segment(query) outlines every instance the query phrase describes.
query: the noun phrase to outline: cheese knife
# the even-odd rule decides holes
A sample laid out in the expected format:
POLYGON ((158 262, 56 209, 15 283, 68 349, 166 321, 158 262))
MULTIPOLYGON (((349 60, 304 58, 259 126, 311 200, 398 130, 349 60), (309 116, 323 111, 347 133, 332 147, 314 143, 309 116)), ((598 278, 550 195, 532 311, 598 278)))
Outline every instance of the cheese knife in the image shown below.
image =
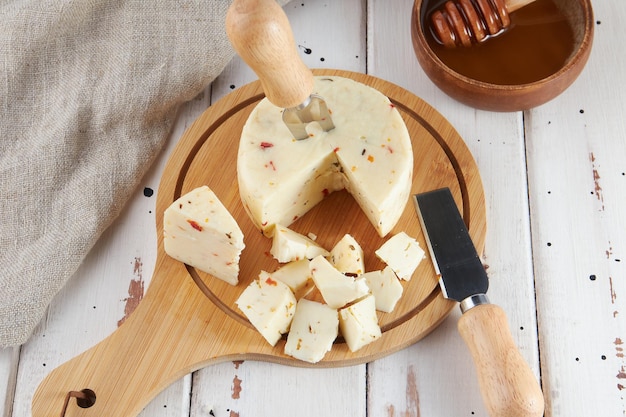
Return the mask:
POLYGON ((534 375, 513 341, 504 311, 496 305, 490 304, 486 294, 488 287, 488 277, 451 193, 447 187, 413 196, 414 201, 430 254, 444 297, 459 302, 462 313, 458 323, 458 330, 470 350, 477 372, 483 400, 491 417, 541 417, 544 411, 544 401, 542 392, 534 375))
POLYGON ((313 92, 314 79, 311 71, 299 57, 290 24, 284 11, 275 0, 235 0, 228 9, 226 20, 226 31, 232 45, 239 55, 257 74, 267 97, 272 104, 284 109, 283 120, 296 140, 309 138, 306 127, 309 123, 317 121, 325 132, 333 129, 334 125, 326 103, 323 98, 313 92))

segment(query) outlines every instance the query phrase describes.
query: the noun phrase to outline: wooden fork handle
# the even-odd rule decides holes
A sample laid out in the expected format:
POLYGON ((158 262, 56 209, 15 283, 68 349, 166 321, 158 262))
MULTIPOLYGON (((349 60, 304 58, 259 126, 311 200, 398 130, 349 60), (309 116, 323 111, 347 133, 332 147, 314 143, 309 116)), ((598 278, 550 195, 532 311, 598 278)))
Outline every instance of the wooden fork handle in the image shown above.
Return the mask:
POLYGON ((314 79, 311 71, 299 57, 290 24, 283 10, 275 0, 236 0, 231 4, 226 17, 226 31, 233 46, 240 56, 256 73, 269 100, 275 105, 282 108, 296 107, 305 102, 312 92, 314 79))

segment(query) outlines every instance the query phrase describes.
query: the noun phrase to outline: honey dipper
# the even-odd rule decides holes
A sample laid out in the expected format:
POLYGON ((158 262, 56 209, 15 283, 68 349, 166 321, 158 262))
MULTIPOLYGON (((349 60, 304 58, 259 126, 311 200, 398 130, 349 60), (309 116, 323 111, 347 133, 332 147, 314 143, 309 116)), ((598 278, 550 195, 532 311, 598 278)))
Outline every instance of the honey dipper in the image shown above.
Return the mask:
POLYGON ((533 2, 535 0, 450 0, 430 15, 430 25, 436 39, 449 49, 459 46, 469 47, 474 43, 482 42, 492 36, 498 35, 510 26, 510 18, 509 14, 533 2))

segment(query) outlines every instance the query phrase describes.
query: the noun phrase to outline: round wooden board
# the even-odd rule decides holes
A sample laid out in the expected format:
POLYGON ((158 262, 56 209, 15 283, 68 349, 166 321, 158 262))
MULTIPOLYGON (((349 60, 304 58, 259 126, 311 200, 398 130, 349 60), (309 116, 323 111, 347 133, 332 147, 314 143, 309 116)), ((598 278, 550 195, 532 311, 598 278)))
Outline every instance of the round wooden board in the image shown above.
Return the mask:
MULTIPOLYGON (((158 241, 157 258, 153 277, 143 300, 121 327, 95 346, 56 368, 42 381, 33 397, 32 416, 37 417, 59 415, 69 391, 89 389, 96 394, 97 402, 90 408, 72 407, 68 412, 72 417, 100 415, 135 417, 150 400, 174 381, 199 368, 227 360, 261 360, 294 366, 327 367, 352 365, 371 361, 399 350, 423 338, 445 318, 455 304, 441 296, 432 264, 428 258, 424 259, 410 281, 404 283, 404 294, 393 313, 379 315, 384 336, 354 353, 340 339, 320 363, 311 364, 288 357, 283 352, 285 339, 272 348, 235 307, 235 301, 248 283, 256 277, 261 269, 273 271, 278 265, 267 253, 271 242, 253 227, 240 202, 236 176, 236 157, 240 133, 250 111, 264 96, 259 83, 255 82, 234 91, 206 110, 185 133, 167 163, 158 191, 156 221, 158 241), (246 248, 241 257, 241 277, 239 285, 233 286, 199 272, 167 256, 163 248, 163 213, 170 204, 184 193, 200 185, 210 186, 239 223, 245 235, 246 248)), ((442 187, 451 189, 479 252, 483 250, 486 227, 484 195, 479 174, 473 158, 454 128, 436 111, 416 96, 392 84, 368 75, 336 70, 315 71, 316 75, 332 75, 348 77, 377 89, 390 98, 402 115, 410 132, 415 157, 413 194, 442 187)), ((351 233, 364 248, 366 267, 370 271, 382 266, 372 253, 383 242, 350 196, 343 191, 331 195, 292 226, 296 231, 317 233, 319 243, 329 248, 346 233, 351 233)), ((426 247, 413 205, 410 201, 393 233, 403 230, 417 239, 422 247, 426 247)))
MULTIPOLYGON (((238 222, 244 234, 246 247, 240 258, 240 284, 235 287, 193 268, 187 268, 190 275, 210 299, 231 317, 244 325, 251 326, 234 303, 245 287, 263 270, 271 272, 281 267, 269 253, 272 240, 263 236, 253 224, 244 209, 239 194, 236 169, 238 144, 242 128, 252 110, 264 96, 260 83, 256 82, 243 87, 208 109, 184 135, 163 176, 175 186, 159 189, 159 213, 181 195, 201 185, 209 185, 238 222)), ((437 112, 419 98, 395 85, 368 75, 343 71, 318 70, 315 75, 334 75, 348 77, 377 89, 388 97, 400 112, 410 133, 414 154, 414 176, 412 194, 443 187, 450 188, 461 210, 478 250, 482 251, 486 224, 484 198, 481 180, 472 156, 454 128, 437 112)), ((409 201, 399 222, 388 236, 381 239, 349 193, 343 191, 333 193, 289 227, 303 234, 313 233, 321 246, 330 249, 344 234, 350 233, 364 249, 366 271, 385 268, 373 253, 393 234, 402 231, 417 239, 424 250, 426 246, 413 203, 409 201)), ((392 313, 378 313, 382 331, 386 332, 417 316, 440 293, 432 264, 427 257, 421 262, 411 281, 403 282, 404 290, 402 298, 392 313)), ((440 310, 440 314, 429 318, 432 323, 429 330, 446 316, 450 308, 440 310)), ((413 343, 426 334, 416 333, 408 336, 413 343)))

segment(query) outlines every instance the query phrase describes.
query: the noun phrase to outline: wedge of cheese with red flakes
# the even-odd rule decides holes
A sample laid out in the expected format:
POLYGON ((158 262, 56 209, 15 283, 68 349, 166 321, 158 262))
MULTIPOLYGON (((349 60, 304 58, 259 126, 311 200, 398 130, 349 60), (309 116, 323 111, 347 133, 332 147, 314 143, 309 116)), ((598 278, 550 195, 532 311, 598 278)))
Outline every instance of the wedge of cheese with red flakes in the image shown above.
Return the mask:
POLYGON ((311 276, 308 258, 296 261, 290 262, 282 266, 272 273, 262 271, 259 278, 263 279, 267 277, 271 277, 284 283, 290 288, 298 300, 311 292, 315 286, 311 276))
POLYGON ((348 276, 343 274, 334 267, 327 259, 322 256, 318 256, 311 260, 309 265, 312 277, 316 287, 320 292, 325 302, 332 308, 340 308, 351 302, 369 294, 369 289, 364 279, 348 276))
POLYGON ((375 299, 375 305, 377 310, 388 313, 392 312, 403 293, 403 287, 398 278, 391 268, 392 267, 387 266, 382 270, 370 271, 365 273, 362 277, 366 280, 369 288, 375 299))
POLYGON ((278 262, 285 263, 305 259, 311 259, 319 255, 328 256, 329 252, 323 248, 310 238, 281 225, 276 225, 273 232, 272 243, 270 251, 272 255, 278 262))
POLYGON ((288 226, 306 213, 332 192, 344 189, 350 193, 381 237, 386 235, 397 223, 407 203, 412 183, 413 165, 413 150, 408 130, 400 113, 385 95, 375 89, 351 79, 335 76, 320 76, 315 78, 314 92, 324 97, 332 116, 335 128, 327 132, 323 131, 318 123, 311 123, 306 127, 310 137, 304 140, 295 140, 282 120, 283 109, 276 107, 265 98, 253 109, 244 125, 238 149, 237 170, 240 194, 246 210, 257 227, 269 236, 275 224, 288 226))
POLYGON ((369 295, 346 307, 339 310, 339 328, 350 350, 354 352, 380 338, 382 334, 378 323, 374 295, 369 295))
POLYGON ((342 238, 330 251, 330 261, 336 269, 345 274, 361 275, 365 272, 364 255, 362 248, 354 238, 349 234, 345 234, 342 238))
POLYGON ((287 285, 270 277, 263 276, 249 284, 236 301, 237 306, 241 310, 251 323, 272 346, 275 346, 280 337, 289 330, 294 315, 297 302, 293 293, 287 285))
POLYGON ((330 307, 328 305, 309 300, 303 298, 298 301, 295 313, 287 339, 284 350, 285 354, 306 362, 315 363, 319 362, 331 348, 338 334, 338 329, 339 323, 337 310, 330 307))
POLYGON ((203 271, 232 285, 236 285, 238 281, 240 255, 244 248, 244 236, 236 221, 210 188, 206 186, 201 186, 180 197, 167 208, 164 213, 164 249, 169 256, 188 265, 203 271))
POLYGON ((390 267, 400 279, 409 281, 425 254, 415 239, 409 236, 404 232, 400 232, 387 240, 380 248, 375 251, 376 256, 390 267))

